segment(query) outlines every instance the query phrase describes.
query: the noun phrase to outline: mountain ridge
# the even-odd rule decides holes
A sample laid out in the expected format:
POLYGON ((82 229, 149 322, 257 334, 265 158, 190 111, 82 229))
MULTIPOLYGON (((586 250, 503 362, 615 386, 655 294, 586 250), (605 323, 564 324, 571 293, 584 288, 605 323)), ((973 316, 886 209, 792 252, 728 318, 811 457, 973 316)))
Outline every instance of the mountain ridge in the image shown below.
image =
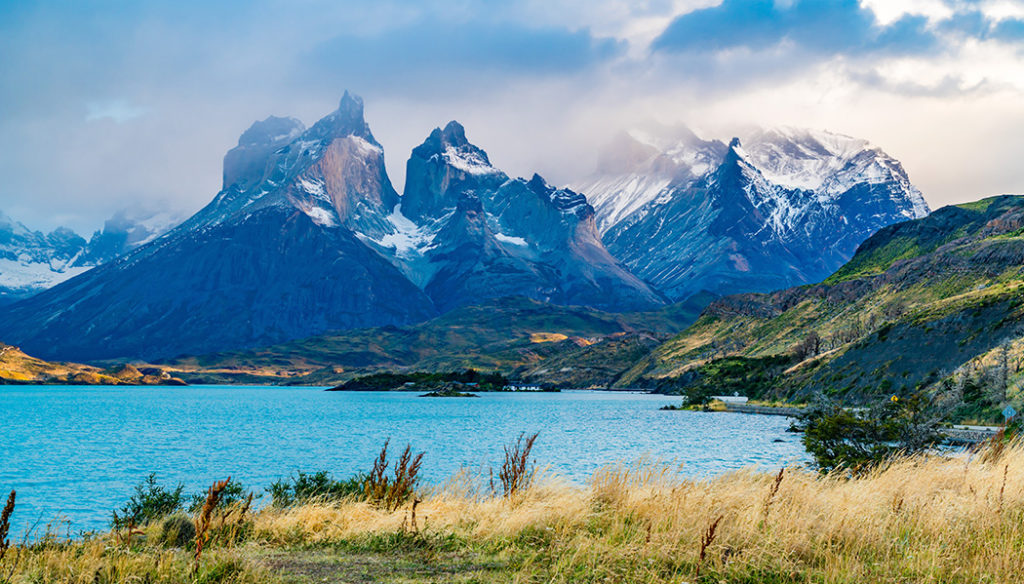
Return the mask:
MULTIPOLYGON (((296 119, 272 116, 251 125, 225 155, 222 188, 203 209, 161 237, 91 271, 1 311, 0 336, 46 358, 101 359, 134 357, 152 359, 267 345, 337 330, 422 322, 447 311, 501 297, 522 296, 560 305, 583 305, 612 312, 648 310, 698 294, 777 288, 827 275, 845 254, 827 243, 848 246, 895 215, 916 212, 894 196, 887 183, 877 189, 861 182, 822 203, 817 193, 786 189, 768 181, 737 139, 727 145, 686 134, 687 144, 662 151, 641 148, 635 158, 670 178, 665 196, 648 201, 602 235, 599 211, 582 192, 550 185, 542 177, 514 178, 493 166, 486 152, 469 141, 464 127, 455 120, 433 130, 409 157, 403 195, 398 194, 387 175, 383 150, 366 123, 363 100, 345 91, 336 109, 308 128, 296 119), (796 202, 819 211, 816 215, 793 211, 796 202), (70 339, 65 331, 81 331, 70 339)), ((903 173, 897 162, 888 170, 903 173)), ((776 175, 789 168, 775 165, 776 175)))
POLYGON ((4 309, 0 322, 0 335, 40 356, 94 360, 129 357, 149 359, 264 345, 336 330, 420 322, 456 307, 493 297, 523 295, 563 304, 585 304, 621 310, 657 307, 665 301, 608 255, 593 226, 593 211, 580 194, 549 186, 542 178, 512 179, 490 165, 483 151, 468 143, 461 126, 454 122, 430 136, 449 142, 433 166, 462 182, 446 180, 430 186, 432 200, 453 202, 454 211, 423 205, 434 214, 418 225, 401 214, 401 199, 386 174, 383 150, 364 121, 363 100, 346 92, 337 109, 308 128, 289 118, 269 118, 250 127, 225 157, 224 186, 207 206, 162 237, 85 274, 4 309), (405 231, 420 231, 428 245, 405 258, 398 248, 405 231), (416 261, 432 267, 425 279, 415 282, 406 276, 416 261), (486 164, 485 173, 466 172, 469 161, 486 164), (65 331, 81 331, 70 338, 65 331))
POLYGON ((763 292, 824 279, 851 258, 860 242, 885 225, 928 213, 927 203, 906 176, 903 166, 869 142, 835 133, 793 129, 759 131, 750 140, 706 141, 685 128, 675 130, 676 138, 640 140, 625 133, 612 144, 612 151, 632 153, 632 163, 595 175, 577 186, 596 202, 605 245, 615 257, 674 301, 701 290, 725 295, 741 291, 763 292))
MULTIPOLYGON (((988 380, 999 358, 1024 359, 1024 196, 1005 195, 939 209, 927 217, 885 227, 862 244, 851 261, 823 282, 764 294, 752 293, 730 296, 713 301, 693 325, 651 353, 622 378, 622 382, 684 387, 706 374, 715 363, 734 358, 756 361, 785 357, 793 359, 782 369, 775 369, 749 386, 767 398, 804 400, 819 394, 858 403, 888 395, 906 396, 923 389, 943 393, 965 385, 993 389, 988 380)), ((1002 371, 1006 383, 1000 397, 991 399, 994 412, 1017 396, 1022 380, 1019 367, 1002 371)))

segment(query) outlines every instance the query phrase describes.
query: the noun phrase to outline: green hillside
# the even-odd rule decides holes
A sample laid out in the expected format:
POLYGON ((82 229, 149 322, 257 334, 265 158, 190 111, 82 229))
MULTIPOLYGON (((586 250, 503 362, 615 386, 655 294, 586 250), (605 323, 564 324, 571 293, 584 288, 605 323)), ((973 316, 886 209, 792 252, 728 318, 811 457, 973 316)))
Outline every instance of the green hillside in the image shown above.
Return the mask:
MULTIPOLYGON (((339 332, 254 350, 236 351, 178 359, 164 364, 193 383, 280 383, 334 385, 356 376, 381 371, 452 371, 470 368, 499 371, 510 374, 533 369, 540 362, 587 345, 596 344, 606 337, 624 334, 638 334, 661 340, 667 339, 693 322, 710 297, 699 297, 655 311, 617 314, 581 307, 557 306, 519 297, 494 300, 482 305, 459 308, 431 321, 407 327, 388 327, 339 332)), ((581 376, 576 381, 584 386, 605 384, 642 356, 634 354, 631 360, 621 363, 620 369, 609 376, 604 368, 594 379, 581 376)), ((648 343, 648 351, 659 343, 648 343)))
POLYGON ((712 378, 723 368, 713 365, 725 357, 772 358, 773 367, 753 367, 764 372, 746 382, 756 397, 802 399, 820 393, 855 402, 890 394, 906 394, 922 388, 978 387, 991 396, 989 410, 1015 398, 1024 340, 1024 197, 1002 195, 974 203, 940 209, 926 218, 887 227, 867 240, 849 263, 822 284, 795 288, 768 294, 746 294, 727 297, 712 303, 691 327, 651 352, 618 381, 618 385, 678 386, 712 378), (788 367, 778 368, 779 356, 789 358, 788 367))

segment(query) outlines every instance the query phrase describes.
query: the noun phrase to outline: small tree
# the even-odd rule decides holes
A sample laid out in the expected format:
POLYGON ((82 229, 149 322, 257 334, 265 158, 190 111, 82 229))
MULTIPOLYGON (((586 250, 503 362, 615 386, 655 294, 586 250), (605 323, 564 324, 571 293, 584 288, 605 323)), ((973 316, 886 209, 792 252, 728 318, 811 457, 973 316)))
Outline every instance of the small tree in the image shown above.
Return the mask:
POLYGON ((802 415, 798 428, 804 431, 803 442, 808 452, 813 456, 818 467, 824 472, 840 468, 860 470, 876 465, 897 452, 916 453, 932 446, 940 439, 939 424, 942 418, 942 409, 923 397, 898 398, 894 396, 882 403, 863 410, 847 409, 833 403, 818 403, 802 415))
POLYGON ((1009 343, 1003 343, 995 350, 995 363, 990 370, 990 375, 992 395, 992 401, 998 404, 1006 401, 1009 387, 1010 367, 1010 347, 1009 343))
POLYGON ((819 355, 821 350, 822 340, 816 331, 811 331, 801 342, 794 347, 794 352, 800 361, 819 355))

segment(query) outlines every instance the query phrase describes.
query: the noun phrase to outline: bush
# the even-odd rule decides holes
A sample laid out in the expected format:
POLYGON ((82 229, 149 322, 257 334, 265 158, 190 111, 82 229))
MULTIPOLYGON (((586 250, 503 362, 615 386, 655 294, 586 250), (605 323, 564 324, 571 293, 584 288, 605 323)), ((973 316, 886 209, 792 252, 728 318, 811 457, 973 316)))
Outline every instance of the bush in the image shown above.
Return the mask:
MULTIPOLYGON (((220 493, 220 495, 217 506, 218 510, 224 509, 240 503, 247 499, 249 493, 241 482, 232 479, 220 493)), ((190 498, 190 503, 188 509, 189 513, 197 513, 202 509, 207 497, 206 491, 194 494, 190 498)))
POLYGON ((932 446, 940 440, 939 426, 942 416, 935 406, 921 397, 894 398, 874 407, 855 411, 830 403, 819 403, 803 414, 796 428, 805 432, 802 440, 806 449, 813 457, 818 466, 824 473, 841 467, 857 471, 871 468, 896 453, 917 453, 932 446))
POLYGON ((271 506, 284 507, 315 501, 336 501, 348 498, 359 498, 363 496, 366 477, 362 475, 357 475, 345 480, 334 480, 327 471, 321 471, 314 473, 298 472, 296 476, 289 479, 276 481, 267 488, 272 498, 271 506))
POLYGON ((195 538, 196 532, 195 526, 191 518, 182 514, 174 514, 165 518, 160 522, 158 527, 153 536, 153 542, 164 547, 185 548, 192 544, 195 538))
POLYGON ((112 526, 117 530, 138 526, 142 526, 181 510, 184 502, 183 485, 179 483, 174 489, 168 489, 157 483, 156 474, 152 473, 144 481, 134 487, 134 492, 130 497, 128 502, 118 510, 112 513, 112 526))
POLYGON ((476 383, 478 391, 502 391, 510 384, 509 380, 499 373, 483 373, 473 369, 467 369, 463 371, 443 372, 379 373, 354 378, 335 388, 340 390, 359 391, 391 391, 404 389, 407 382, 423 387, 435 385, 447 382, 456 382, 466 384, 476 383))

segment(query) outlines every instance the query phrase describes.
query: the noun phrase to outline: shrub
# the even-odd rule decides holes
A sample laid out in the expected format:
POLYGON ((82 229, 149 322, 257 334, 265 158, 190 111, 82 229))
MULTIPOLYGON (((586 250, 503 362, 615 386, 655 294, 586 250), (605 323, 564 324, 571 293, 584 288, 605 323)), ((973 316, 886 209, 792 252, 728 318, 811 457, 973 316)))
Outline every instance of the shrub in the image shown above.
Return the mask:
POLYGON ((174 514, 164 518, 159 524, 151 540, 157 545, 175 548, 184 548, 193 542, 195 535, 195 526, 191 518, 183 514, 174 514))
POLYGON ((335 389, 355 391, 390 391, 403 389, 407 382, 421 386, 430 386, 448 382, 456 382, 466 384, 477 384, 480 391, 502 391, 510 384, 509 380, 499 373, 483 373, 471 368, 463 371, 442 372, 378 373, 354 378, 340 385, 335 389))
POLYGON ((157 483, 156 473, 152 473, 141 483, 134 487, 134 491, 125 505, 112 513, 112 525, 115 530, 128 529, 137 526, 142 526, 181 510, 184 502, 183 490, 184 486, 179 483, 174 489, 168 489, 157 483))
MULTIPOLYGON (((250 493, 241 482, 232 479, 226 486, 220 494, 217 505, 218 510, 224 509, 241 503, 246 500, 250 493)), ((190 503, 188 507, 189 513, 195 514, 202 510, 207 498, 207 492, 193 494, 190 498, 190 503)))
POLYGON ((271 495, 272 499, 271 505, 275 507, 285 507, 315 501, 336 501, 348 498, 358 498, 363 496, 364 490, 365 476, 357 475, 345 480, 333 480, 327 471, 319 471, 315 473, 298 472, 296 476, 289 479, 276 481, 268 487, 268 491, 271 495))
POLYGON ((898 452, 909 453, 922 452, 940 440, 939 425, 943 416, 935 405, 920 397, 900 398, 893 397, 874 407, 855 411, 830 403, 818 403, 803 414, 796 428, 804 432, 803 441, 805 447, 823 473, 842 467, 856 471, 872 467, 898 452))

